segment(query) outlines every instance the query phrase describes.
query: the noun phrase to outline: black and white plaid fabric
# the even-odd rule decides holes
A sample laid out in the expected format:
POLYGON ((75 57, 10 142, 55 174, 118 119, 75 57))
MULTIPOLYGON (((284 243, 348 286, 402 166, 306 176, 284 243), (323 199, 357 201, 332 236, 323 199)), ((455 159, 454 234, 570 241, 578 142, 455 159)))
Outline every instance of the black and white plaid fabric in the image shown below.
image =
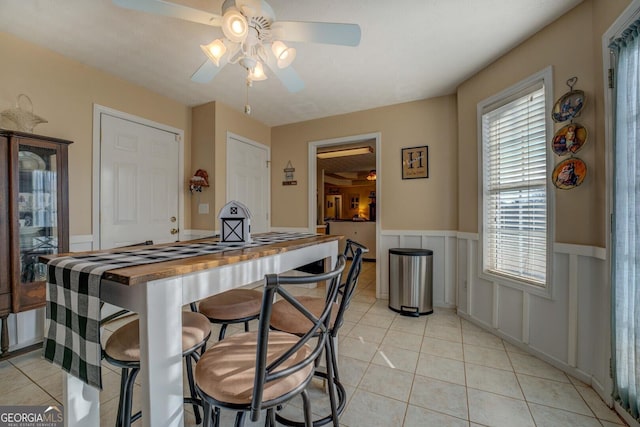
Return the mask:
POLYGON ((66 371, 92 386, 102 389, 101 372, 100 318, 100 285, 103 273, 109 270, 130 266, 154 263, 215 253, 260 246, 316 236, 314 234, 302 233, 274 232, 252 236, 253 243, 221 244, 215 239, 186 243, 163 247, 154 247, 131 249, 114 252, 94 252, 89 254, 56 258, 48 263, 48 276, 46 292, 46 302, 45 333, 43 351, 46 359, 62 367, 66 371))

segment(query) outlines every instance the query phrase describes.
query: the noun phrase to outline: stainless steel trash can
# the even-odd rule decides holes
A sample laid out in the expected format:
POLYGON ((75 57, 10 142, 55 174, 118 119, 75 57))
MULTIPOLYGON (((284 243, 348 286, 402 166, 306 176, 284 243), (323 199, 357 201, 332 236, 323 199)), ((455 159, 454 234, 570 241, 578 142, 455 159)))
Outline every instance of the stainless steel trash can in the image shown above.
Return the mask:
POLYGON ((433 251, 428 249, 394 248, 389 250, 389 308, 403 315, 414 316, 429 314, 433 312, 432 302, 433 298, 433 251))

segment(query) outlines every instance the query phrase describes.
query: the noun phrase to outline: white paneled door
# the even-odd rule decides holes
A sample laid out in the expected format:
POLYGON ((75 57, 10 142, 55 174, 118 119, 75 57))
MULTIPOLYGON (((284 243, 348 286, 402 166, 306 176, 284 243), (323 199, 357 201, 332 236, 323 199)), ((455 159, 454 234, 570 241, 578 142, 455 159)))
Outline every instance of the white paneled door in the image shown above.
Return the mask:
POLYGON ((269 150, 266 146, 246 140, 229 134, 227 140, 227 201, 236 200, 246 205, 251 213, 251 233, 266 232, 270 230, 269 210, 270 200, 269 150))
POLYGON ((178 202, 179 184, 179 140, 176 134, 102 113, 101 118, 101 143, 100 228, 100 247, 104 249, 132 244, 152 239, 156 243, 164 243, 178 240, 179 208, 178 202))

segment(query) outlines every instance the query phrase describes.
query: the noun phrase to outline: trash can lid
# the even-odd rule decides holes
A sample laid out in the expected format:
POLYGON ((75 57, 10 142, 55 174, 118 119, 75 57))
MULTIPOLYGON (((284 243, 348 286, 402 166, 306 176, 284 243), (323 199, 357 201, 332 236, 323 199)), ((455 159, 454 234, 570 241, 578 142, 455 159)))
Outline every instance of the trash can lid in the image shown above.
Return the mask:
POLYGON ((429 255, 429 256, 433 255, 433 251, 428 249, 406 248, 393 248, 388 250, 390 254, 410 256, 422 256, 429 255))

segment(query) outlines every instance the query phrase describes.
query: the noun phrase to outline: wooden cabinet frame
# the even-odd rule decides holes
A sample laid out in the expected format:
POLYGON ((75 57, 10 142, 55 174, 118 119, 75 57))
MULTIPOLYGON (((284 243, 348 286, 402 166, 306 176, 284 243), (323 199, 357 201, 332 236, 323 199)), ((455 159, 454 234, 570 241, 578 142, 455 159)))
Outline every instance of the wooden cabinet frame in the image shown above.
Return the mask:
POLYGON ((0 198, 0 267, 0 318, 2 325, 0 350, 5 353, 9 348, 7 325, 8 314, 30 310, 45 306, 45 280, 35 280, 31 282, 21 282, 21 271, 19 193, 20 188, 19 167, 19 157, 20 145, 51 150, 55 153, 57 223, 57 253, 69 252, 68 176, 68 146, 71 141, 19 132, 0 130, 0 164, 3 171, 0 176, 0 190, 3 194, 0 198))

